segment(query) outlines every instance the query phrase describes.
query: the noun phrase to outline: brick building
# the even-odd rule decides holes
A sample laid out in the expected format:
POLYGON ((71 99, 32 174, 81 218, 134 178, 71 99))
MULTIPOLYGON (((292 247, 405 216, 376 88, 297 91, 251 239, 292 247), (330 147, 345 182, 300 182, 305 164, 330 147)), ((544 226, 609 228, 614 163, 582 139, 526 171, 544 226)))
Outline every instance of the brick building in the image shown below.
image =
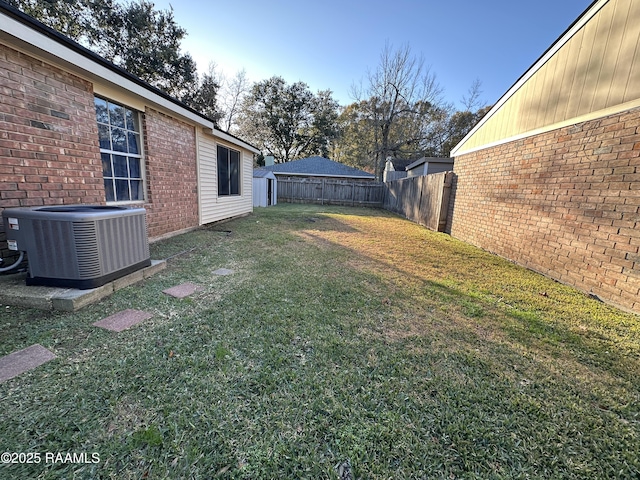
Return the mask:
POLYGON ((640 2, 632 0, 596 0, 511 88, 476 126, 453 150, 455 178, 450 209, 448 230, 453 236, 488 250, 622 307, 640 312, 640 44, 640 2))
MULTIPOLYGON (((212 222, 252 212, 253 155, 259 151, 249 144, 216 128, 210 120, 72 41, 0 1, 0 208, 62 204, 128 204, 144 206, 147 210, 148 233, 151 238, 172 234, 212 222)), ((0 251, 7 246, 0 236, 0 251)))

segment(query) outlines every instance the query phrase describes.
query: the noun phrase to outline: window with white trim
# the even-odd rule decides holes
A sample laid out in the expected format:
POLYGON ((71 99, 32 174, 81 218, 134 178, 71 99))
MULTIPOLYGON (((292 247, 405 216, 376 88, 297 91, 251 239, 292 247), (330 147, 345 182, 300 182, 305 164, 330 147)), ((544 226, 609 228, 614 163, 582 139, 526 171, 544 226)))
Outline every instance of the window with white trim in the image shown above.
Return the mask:
POLYGON ((127 202, 144 200, 143 165, 140 132, 140 120, 138 112, 117 103, 95 96, 94 100, 98 127, 100 150, 103 168, 103 175, 107 202, 127 202))
POLYGON ((223 196, 240 195, 240 152, 218 145, 217 148, 217 163, 218 185, 218 195, 223 196))

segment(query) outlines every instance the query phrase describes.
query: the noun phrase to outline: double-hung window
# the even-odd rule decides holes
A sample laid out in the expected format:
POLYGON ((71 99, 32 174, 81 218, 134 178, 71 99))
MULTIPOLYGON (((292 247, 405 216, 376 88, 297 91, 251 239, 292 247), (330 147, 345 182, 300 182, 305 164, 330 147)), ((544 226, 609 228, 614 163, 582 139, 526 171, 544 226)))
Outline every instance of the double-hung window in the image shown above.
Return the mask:
POLYGON ((138 112, 106 99, 94 97, 104 181, 107 202, 127 202, 144 200, 143 169, 140 130, 140 121, 138 112))
POLYGON ((217 163, 218 185, 218 196, 240 195, 240 152, 218 145, 217 148, 217 163))

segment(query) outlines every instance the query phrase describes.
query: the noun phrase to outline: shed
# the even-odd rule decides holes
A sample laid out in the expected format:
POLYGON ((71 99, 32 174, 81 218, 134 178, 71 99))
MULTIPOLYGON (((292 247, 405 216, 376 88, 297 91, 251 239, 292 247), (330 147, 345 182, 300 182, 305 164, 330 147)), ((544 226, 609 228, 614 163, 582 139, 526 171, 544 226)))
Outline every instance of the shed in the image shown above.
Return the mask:
POLYGON ((264 207, 276 205, 277 201, 277 179, 273 172, 263 169, 255 169, 253 173, 253 207, 264 207))
POLYGON ((409 164, 413 163, 413 160, 393 158, 394 157, 388 157, 385 164, 385 168, 383 172, 383 181, 388 182, 401 179, 407 177, 407 173, 406 168, 409 164))
POLYGON ((453 165, 454 161, 453 158, 427 157, 423 157, 418 160, 406 166, 407 176, 412 177, 444 172, 453 170, 453 165))

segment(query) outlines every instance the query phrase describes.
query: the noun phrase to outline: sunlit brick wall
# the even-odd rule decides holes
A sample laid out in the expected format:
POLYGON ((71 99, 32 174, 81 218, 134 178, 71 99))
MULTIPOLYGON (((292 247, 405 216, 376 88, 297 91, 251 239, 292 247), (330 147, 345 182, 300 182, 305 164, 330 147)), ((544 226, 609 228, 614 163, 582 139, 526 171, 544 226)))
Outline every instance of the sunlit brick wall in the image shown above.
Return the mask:
POLYGON ((640 311, 640 108, 590 121, 456 157, 454 167, 455 175, 448 229, 451 235, 590 293, 619 306, 640 311))

